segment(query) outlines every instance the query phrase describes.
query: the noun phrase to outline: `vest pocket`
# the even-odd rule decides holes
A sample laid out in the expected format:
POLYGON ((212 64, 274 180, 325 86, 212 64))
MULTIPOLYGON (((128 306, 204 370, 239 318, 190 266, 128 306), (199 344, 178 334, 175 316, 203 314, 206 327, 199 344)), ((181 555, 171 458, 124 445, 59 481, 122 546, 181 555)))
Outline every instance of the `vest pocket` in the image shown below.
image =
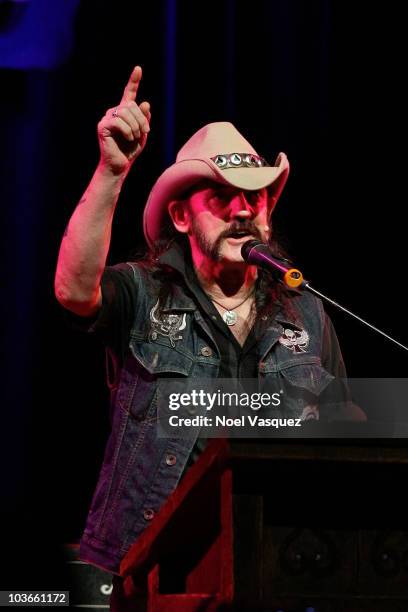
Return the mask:
POLYGON ((134 379, 129 383, 133 385, 131 396, 127 398, 127 409, 135 421, 147 423, 157 423, 157 404, 158 400, 157 381, 164 378, 180 378, 188 377, 193 368, 193 359, 174 348, 157 342, 141 342, 129 344, 134 358, 132 368, 134 379), (133 384, 136 377, 138 384, 133 384), (137 371, 137 377, 134 376, 137 371))
POLYGON ((157 375, 164 375, 177 377, 180 376, 189 376, 193 366, 193 358, 175 347, 168 346, 164 343, 154 342, 145 342, 136 344, 131 343, 130 347, 134 357, 150 374, 157 375))
POLYGON ((324 389, 336 378, 326 370, 319 363, 297 363, 280 369, 279 373, 291 386, 303 389, 317 396, 321 394, 324 389))

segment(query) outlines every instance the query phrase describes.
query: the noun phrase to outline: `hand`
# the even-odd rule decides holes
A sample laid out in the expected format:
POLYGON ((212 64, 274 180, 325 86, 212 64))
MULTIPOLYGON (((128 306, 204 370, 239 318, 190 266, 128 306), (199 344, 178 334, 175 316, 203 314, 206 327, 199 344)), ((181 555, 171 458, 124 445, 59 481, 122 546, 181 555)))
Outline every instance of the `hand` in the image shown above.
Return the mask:
POLYGON ((101 158, 100 163, 104 170, 108 170, 115 174, 126 174, 134 161, 144 149, 150 129, 150 123, 151 115, 149 102, 143 102, 138 106, 135 101, 142 74, 141 66, 136 66, 132 72, 123 93, 121 101, 117 107, 109 109, 98 125, 98 135, 101 158))

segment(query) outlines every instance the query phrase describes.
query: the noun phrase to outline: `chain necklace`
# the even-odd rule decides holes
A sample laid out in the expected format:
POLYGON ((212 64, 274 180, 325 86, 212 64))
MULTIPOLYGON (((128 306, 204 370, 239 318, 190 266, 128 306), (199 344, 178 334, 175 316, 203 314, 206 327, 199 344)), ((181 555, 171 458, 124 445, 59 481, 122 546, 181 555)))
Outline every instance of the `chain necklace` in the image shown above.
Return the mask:
POLYGON ((222 307, 226 312, 223 313, 222 318, 227 325, 231 326, 235 325, 238 319, 238 315, 235 311, 247 301, 254 293, 256 289, 253 289, 249 295, 239 304, 232 309, 228 309, 222 304, 216 300, 211 296, 209 296, 212 301, 222 307))

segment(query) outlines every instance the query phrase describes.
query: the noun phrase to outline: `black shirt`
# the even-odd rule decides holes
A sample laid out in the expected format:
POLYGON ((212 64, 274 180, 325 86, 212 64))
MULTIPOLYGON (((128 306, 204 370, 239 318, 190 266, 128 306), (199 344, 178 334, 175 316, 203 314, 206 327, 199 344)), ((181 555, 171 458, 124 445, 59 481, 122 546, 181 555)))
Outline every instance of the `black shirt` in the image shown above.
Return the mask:
POLYGON ((220 352, 221 361, 218 378, 257 378, 257 365, 258 361, 257 346, 257 339, 263 328, 262 321, 257 321, 250 331, 243 346, 241 346, 227 324, 224 321, 211 300, 202 288, 198 280, 193 267, 190 262, 185 260, 181 252, 176 248, 170 250, 160 258, 161 262, 169 265, 180 273, 190 294, 195 301, 210 329, 220 352))

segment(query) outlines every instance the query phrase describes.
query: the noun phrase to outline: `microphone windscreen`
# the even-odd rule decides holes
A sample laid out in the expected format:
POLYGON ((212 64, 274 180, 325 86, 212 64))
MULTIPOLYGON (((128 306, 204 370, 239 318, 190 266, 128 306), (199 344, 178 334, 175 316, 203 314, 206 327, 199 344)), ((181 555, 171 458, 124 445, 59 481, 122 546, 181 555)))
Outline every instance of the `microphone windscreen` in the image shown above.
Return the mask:
POLYGON ((255 239, 246 242, 242 245, 241 250, 241 255, 244 260, 244 261, 248 261, 250 251, 256 246, 265 244, 263 242, 255 239))

